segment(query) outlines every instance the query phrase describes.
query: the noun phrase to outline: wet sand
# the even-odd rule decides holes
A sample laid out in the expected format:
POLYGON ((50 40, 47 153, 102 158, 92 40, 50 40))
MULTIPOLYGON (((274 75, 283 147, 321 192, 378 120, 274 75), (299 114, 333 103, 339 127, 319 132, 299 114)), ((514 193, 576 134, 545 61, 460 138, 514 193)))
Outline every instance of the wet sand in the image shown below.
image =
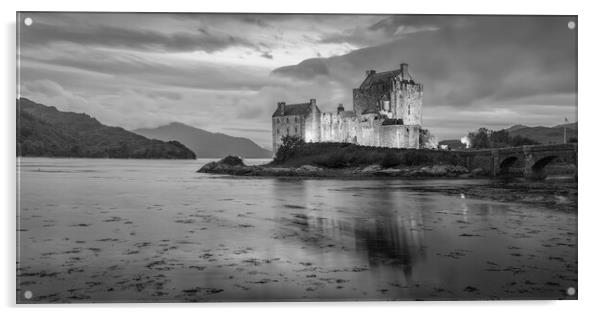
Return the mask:
POLYGON ((491 200, 456 192, 438 192, 410 188, 485 185, 488 180, 362 180, 357 181, 240 178, 193 173, 199 161, 188 164, 180 162, 76 159, 32 159, 22 160, 18 240, 17 302, 22 303, 81 302, 273 301, 332 300, 563 299, 577 298, 566 294, 567 287, 577 287, 577 214, 535 204, 491 200), (32 291, 32 299, 25 299, 25 291, 32 291))

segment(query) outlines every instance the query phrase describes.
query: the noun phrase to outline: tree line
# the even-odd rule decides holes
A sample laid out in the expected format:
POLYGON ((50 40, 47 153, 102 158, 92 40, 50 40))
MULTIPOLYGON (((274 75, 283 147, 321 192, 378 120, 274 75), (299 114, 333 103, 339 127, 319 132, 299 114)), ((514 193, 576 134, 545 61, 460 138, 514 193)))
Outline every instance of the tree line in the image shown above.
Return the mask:
POLYGON ((508 130, 504 129, 496 131, 485 128, 479 128, 477 131, 468 133, 468 137, 470 144, 470 148, 478 149, 489 148, 493 148, 514 147, 526 145, 537 145, 541 143, 526 137, 520 135, 512 136, 509 134, 508 130))

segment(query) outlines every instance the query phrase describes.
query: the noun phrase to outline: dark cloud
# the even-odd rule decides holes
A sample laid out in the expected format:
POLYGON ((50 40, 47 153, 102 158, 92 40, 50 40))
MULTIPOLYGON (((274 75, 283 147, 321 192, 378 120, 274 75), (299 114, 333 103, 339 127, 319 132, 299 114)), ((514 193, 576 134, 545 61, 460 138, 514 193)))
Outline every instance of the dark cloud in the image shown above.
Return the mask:
POLYGON ((212 33, 206 28, 200 27, 197 33, 189 32, 181 32, 163 33, 158 31, 128 27, 118 27, 106 25, 65 25, 40 22, 36 22, 32 26, 22 29, 21 44, 26 46, 31 45, 35 46, 66 42, 75 43, 79 45, 94 45, 106 47, 117 47, 145 51, 152 50, 170 52, 203 51, 210 53, 237 46, 256 48, 255 44, 244 38, 235 35, 212 33))
POLYGON ((312 58, 303 61, 297 65, 286 66, 275 69, 272 74, 276 75, 280 75, 287 76, 299 79, 312 79, 317 76, 323 75, 325 76, 329 75, 329 70, 328 63, 326 59, 316 58, 312 58))
POLYGON ((567 23, 575 17, 493 16, 435 17, 411 16, 387 18, 369 27, 373 29, 386 29, 388 33, 403 27, 434 27, 436 31, 406 34, 402 37, 385 44, 356 50, 342 56, 308 59, 296 65, 274 69, 273 74, 305 80, 325 76, 339 81, 349 89, 349 95, 345 101, 350 103, 351 89, 363 81, 365 69, 374 69, 381 71, 394 69, 402 62, 410 63, 410 72, 425 86, 425 106, 436 104, 466 106, 485 101, 501 102, 519 98, 554 93, 576 93, 576 31, 568 29, 567 23))
MULTIPOLYGON (((119 80, 125 83, 133 84, 133 81, 140 81, 149 84, 157 84, 175 87, 181 87, 197 89, 228 90, 257 90, 273 81, 263 75, 258 75, 253 67, 230 66, 220 65, 204 62, 187 62, 171 63, 164 61, 151 60, 127 53, 106 52, 98 51, 93 52, 86 50, 82 51, 72 50, 67 54, 50 57, 23 56, 24 65, 22 75, 25 80, 32 80, 44 70, 39 65, 31 66, 32 60, 47 65, 68 67, 79 71, 83 70, 110 76, 119 76, 119 80)), ((76 74, 70 74, 72 78, 76 74)))
POLYGON ((273 55, 269 52, 263 52, 261 55, 261 57, 268 59, 273 59, 273 55))
POLYGON ((175 101, 181 100, 182 99, 182 95, 180 93, 168 91, 149 91, 145 93, 147 94, 146 95, 152 98, 160 98, 175 101))
POLYGON ((265 16, 257 15, 256 15, 242 15, 241 20, 244 22, 262 27, 268 27, 269 25, 267 21, 266 23, 265 16))
POLYGON ((368 29, 373 31, 378 30, 382 30, 389 35, 393 35, 400 29, 409 28, 410 30, 415 29, 441 28, 458 27, 464 25, 466 22, 467 16, 461 16, 431 15, 394 15, 382 19, 368 27, 368 29))
POLYGON ((384 17, 377 22, 367 26, 357 26, 337 32, 325 34, 319 41, 321 43, 347 43, 361 47, 377 45, 397 39, 405 35, 420 32, 437 30, 441 27, 449 25, 451 18, 443 18, 436 16, 402 16, 396 15, 394 16, 388 16, 384 17))

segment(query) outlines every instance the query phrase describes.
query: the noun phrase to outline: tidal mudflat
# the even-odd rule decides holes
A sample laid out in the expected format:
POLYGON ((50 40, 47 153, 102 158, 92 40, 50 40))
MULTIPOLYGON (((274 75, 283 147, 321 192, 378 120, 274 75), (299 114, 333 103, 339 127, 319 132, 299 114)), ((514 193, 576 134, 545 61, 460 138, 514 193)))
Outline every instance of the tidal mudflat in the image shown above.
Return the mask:
MULTIPOLYGON (((18 214, 17 299, 19 303, 82 302, 140 302, 336 300, 559 299, 574 299, 566 294, 569 287, 577 288, 577 206, 557 208, 519 201, 494 201, 486 196, 450 191, 449 187, 487 185, 490 180, 396 180, 276 179, 223 176, 195 173, 198 167, 209 161, 175 161, 20 158, 20 198, 18 214), (447 188, 441 191, 416 188, 447 188)), ((559 201, 565 201, 561 191, 559 201)))

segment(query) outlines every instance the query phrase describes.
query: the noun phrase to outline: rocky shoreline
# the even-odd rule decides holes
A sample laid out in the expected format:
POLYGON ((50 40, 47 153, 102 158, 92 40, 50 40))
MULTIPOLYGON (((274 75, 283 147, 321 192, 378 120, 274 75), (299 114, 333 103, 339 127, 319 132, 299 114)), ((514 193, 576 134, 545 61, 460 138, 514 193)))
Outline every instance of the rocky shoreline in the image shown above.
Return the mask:
POLYGON ((222 160, 205 164, 196 172, 200 173, 219 174, 241 176, 276 177, 295 177, 318 178, 358 178, 381 177, 410 178, 427 178, 431 177, 452 178, 469 178, 482 177, 483 173, 481 169, 469 170, 463 166, 455 165, 410 166, 391 168, 386 168, 377 164, 373 164, 366 166, 339 168, 325 168, 312 165, 303 165, 298 167, 278 166, 269 164, 254 166, 246 166, 239 157, 228 156, 222 160))

